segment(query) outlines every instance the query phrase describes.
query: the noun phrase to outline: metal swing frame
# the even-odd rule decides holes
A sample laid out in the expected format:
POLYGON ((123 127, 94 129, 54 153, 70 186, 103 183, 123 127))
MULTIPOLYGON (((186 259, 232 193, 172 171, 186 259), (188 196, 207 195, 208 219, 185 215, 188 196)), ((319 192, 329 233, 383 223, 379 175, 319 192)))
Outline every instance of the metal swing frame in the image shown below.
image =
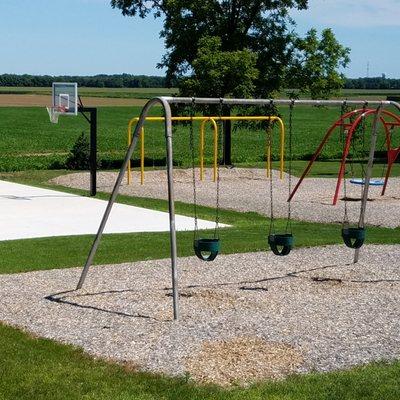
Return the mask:
MULTIPOLYGON (((299 179, 289 198, 291 200, 300 186, 305 177, 306 177, 328 141, 332 136, 336 129, 345 129, 347 132, 345 136, 345 144, 340 163, 340 167, 338 173, 336 186, 332 202, 333 206, 337 204, 342 180, 343 182, 347 156, 348 158, 353 136, 356 130, 367 117, 376 113, 377 109, 373 108, 369 108, 369 101, 365 101, 362 109, 353 110, 343 113, 338 120, 333 123, 327 131, 299 179), (354 121, 350 120, 354 117, 354 121)), ((391 138, 390 127, 400 127, 400 117, 386 110, 382 110, 379 120, 384 129, 387 155, 387 169, 383 183, 378 186, 383 186, 381 195, 384 195, 393 165, 400 153, 400 147, 391 148, 391 138)), ((370 180, 370 186, 374 184, 370 180)), ((350 102, 343 103, 344 106, 350 102)))
MULTIPOLYGON (((176 321, 179 317, 179 296, 178 285, 177 252, 175 217, 174 184, 173 177, 173 148, 171 104, 190 104, 194 101, 198 104, 214 104, 251 106, 276 104, 281 105, 337 106, 343 104, 344 100, 296 100, 284 99, 280 100, 268 99, 241 99, 207 98, 158 97, 149 100, 143 108, 134 132, 132 142, 127 151, 108 203, 95 238, 89 253, 78 284, 77 289, 82 287, 99 245, 105 227, 112 208, 115 202, 130 159, 137 145, 141 131, 150 110, 156 105, 161 105, 164 111, 164 124, 166 143, 169 212, 170 230, 170 245, 173 300, 173 317, 176 321)), ((364 220, 374 157, 377 135, 378 123, 381 112, 385 107, 393 106, 400 112, 400 104, 392 101, 368 101, 369 106, 376 106, 377 110, 372 129, 370 152, 367 168, 360 215, 359 226, 364 226, 364 220)), ((351 100, 344 102, 348 105, 362 105, 366 101, 351 100)), ((354 262, 358 261, 360 249, 356 249, 354 262)))
MULTIPOLYGON (((200 181, 204 180, 204 163, 205 129, 205 124, 210 123, 213 129, 213 181, 216 182, 217 178, 217 162, 218 144, 217 142, 219 134, 217 124, 217 122, 224 121, 228 121, 232 122, 237 121, 273 121, 279 123, 280 135, 280 179, 283 179, 284 165, 284 156, 285 128, 283 122, 280 117, 271 115, 272 116, 195 116, 191 118, 187 116, 172 116, 172 122, 181 122, 200 121, 200 163, 200 181)), ((144 128, 142 128, 140 136, 140 184, 144 185, 145 161, 145 150, 144 143, 145 141, 144 128)), ((132 141, 132 130, 135 124, 139 121, 139 117, 134 117, 129 121, 127 130, 128 148, 132 141)), ((266 174, 268 178, 271 168, 271 148, 266 148, 266 174)), ((131 163, 129 160, 127 170, 127 183, 131 185, 132 179, 132 172, 131 163)), ((146 117, 146 122, 164 122, 165 117, 146 117)))

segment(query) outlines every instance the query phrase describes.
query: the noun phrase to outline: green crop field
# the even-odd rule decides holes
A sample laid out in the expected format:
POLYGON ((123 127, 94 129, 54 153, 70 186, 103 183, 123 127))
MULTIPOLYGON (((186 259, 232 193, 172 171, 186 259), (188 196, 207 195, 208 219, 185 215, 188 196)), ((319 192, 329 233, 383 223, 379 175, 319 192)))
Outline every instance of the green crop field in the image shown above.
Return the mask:
MULTIPOLYGON (((0 107, 0 171, 14 171, 32 169, 59 169, 64 167, 65 160, 77 137, 83 132, 88 133, 89 126, 82 116, 74 117, 60 117, 58 125, 50 124, 45 108, 32 107, 0 107)), ((127 146, 127 124, 129 119, 140 114, 141 107, 98 107, 98 141, 99 157, 103 168, 115 168, 119 167, 127 146)), ((293 160, 308 160, 328 128, 340 116, 340 110, 336 107, 327 108, 298 106, 293 112, 293 160)), ((265 159, 266 134, 264 129, 235 124, 233 129, 232 160, 235 165, 259 166, 265 159)), ((162 124, 151 122, 146 125, 145 146, 146 163, 148 166, 165 164, 165 144, 162 124)), ((189 142, 189 125, 177 124, 174 131, 174 161, 177 166, 188 167, 191 162, 189 142)), ((322 152, 320 160, 339 159, 343 147, 337 131, 322 152)), ((209 128, 206 139, 206 163, 212 162, 212 134, 209 128)), ((276 161, 279 156, 279 130, 275 129, 273 137, 273 157, 276 161)), ((367 154, 369 137, 367 133, 363 146, 360 140, 354 153, 360 157, 364 145, 364 155, 367 154)), ((288 136, 288 107, 282 107, 279 111, 286 125, 288 136)), ((194 123, 195 152, 197 158, 199 123, 194 123)), ((380 135, 377 150, 383 150, 383 135, 380 135)), ((393 135, 393 145, 399 145, 398 137, 393 135)), ((155 108, 152 115, 160 115, 161 109, 155 108)), ((137 164, 138 152, 133 156, 137 164)))
MULTIPOLYGON (((79 87, 79 95, 86 97, 122 98, 129 98, 146 99, 159 96, 166 96, 176 94, 177 89, 173 88, 93 88, 79 87)), ((52 90, 50 87, 0 87, 0 95, 4 94, 21 95, 25 94, 50 95, 52 90)))
MULTIPOLYGON (((145 99, 162 95, 170 95, 177 94, 178 90, 175 88, 94 88, 80 87, 79 90, 80 95, 88 97, 122 98, 134 98, 145 99)), ((400 96, 400 90, 390 89, 343 89, 337 97, 339 98, 356 99, 386 99, 387 96, 400 96)), ((26 94, 51 95, 51 88, 47 87, 0 87, 0 94, 26 94)), ((295 90, 287 89, 278 94, 276 98, 287 98, 289 93, 298 91, 295 90)))

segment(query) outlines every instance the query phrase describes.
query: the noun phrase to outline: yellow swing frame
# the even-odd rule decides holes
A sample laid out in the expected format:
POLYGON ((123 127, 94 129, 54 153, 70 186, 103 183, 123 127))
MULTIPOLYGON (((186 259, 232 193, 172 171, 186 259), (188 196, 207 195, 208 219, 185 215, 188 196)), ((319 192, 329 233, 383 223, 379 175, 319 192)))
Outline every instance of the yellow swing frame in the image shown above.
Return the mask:
MULTIPOLYGON (((278 123, 280 135, 280 179, 283 180, 284 164, 285 138, 285 131, 284 124, 281 118, 277 116, 208 116, 206 117, 197 116, 193 117, 173 117, 170 119, 174 122, 201 121, 200 130, 199 158, 200 162, 200 180, 204 180, 204 164, 205 142, 205 127, 208 122, 211 123, 213 131, 213 181, 216 181, 218 177, 218 128, 217 121, 269 121, 278 123)), ((144 185, 144 179, 145 167, 144 163, 145 157, 145 135, 144 128, 142 128, 140 134, 140 183, 144 185)), ((266 176, 269 177, 272 172, 271 153, 271 145, 267 140, 266 151, 266 176)), ((139 121, 139 117, 134 117, 129 121, 127 130, 128 146, 130 146, 132 139, 132 130, 134 126, 139 121)), ((129 160, 127 168, 127 180, 129 186, 132 182, 132 173, 131 160, 129 160)), ((146 117, 146 122, 165 122, 165 117, 146 117)), ((266 134, 269 134, 268 129, 266 134)))

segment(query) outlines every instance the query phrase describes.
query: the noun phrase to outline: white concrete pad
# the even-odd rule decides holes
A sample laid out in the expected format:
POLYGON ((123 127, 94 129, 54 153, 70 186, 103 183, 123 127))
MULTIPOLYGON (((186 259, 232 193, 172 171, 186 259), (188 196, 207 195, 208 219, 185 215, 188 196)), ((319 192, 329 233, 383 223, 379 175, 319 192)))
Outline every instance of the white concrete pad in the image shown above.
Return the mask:
MULTIPOLYGON (((107 205, 106 201, 71 194, 3 181, 0 181, 0 235, 0 240, 8 240, 43 237, 91 234, 96 233, 102 216, 107 205)), ((169 231, 169 217, 167 213, 116 203, 111 212, 110 217, 105 229, 105 233, 154 232, 169 231)), ((176 230, 194 230, 194 218, 176 215, 176 230)), ((198 220, 199 229, 213 229, 215 224, 211 221, 198 220)))

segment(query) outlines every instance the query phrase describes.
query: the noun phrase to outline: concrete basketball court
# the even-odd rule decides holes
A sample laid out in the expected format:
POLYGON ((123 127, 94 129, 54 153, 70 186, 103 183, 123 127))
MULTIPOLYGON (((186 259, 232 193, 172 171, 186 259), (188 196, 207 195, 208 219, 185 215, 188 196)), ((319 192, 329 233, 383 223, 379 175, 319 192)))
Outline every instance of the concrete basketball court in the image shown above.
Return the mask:
MULTIPOLYGON (((96 234, 102 216, 107 205, 107 201, 75 195, 67 193, 3 181, 0 181, 0 224, 2 228, 0 232, 0 241, 7 240, 60 236, 96 234)), ((154 232, 169 231, 169 218, 168 213, 116 203, 113 208, 104 233, 154 232)), ((194 230, 194 218, 176 215, 176 230, 194 230)), ((213 229, 215 225, 213 221, 198 220, 199 229, 213 229)))

